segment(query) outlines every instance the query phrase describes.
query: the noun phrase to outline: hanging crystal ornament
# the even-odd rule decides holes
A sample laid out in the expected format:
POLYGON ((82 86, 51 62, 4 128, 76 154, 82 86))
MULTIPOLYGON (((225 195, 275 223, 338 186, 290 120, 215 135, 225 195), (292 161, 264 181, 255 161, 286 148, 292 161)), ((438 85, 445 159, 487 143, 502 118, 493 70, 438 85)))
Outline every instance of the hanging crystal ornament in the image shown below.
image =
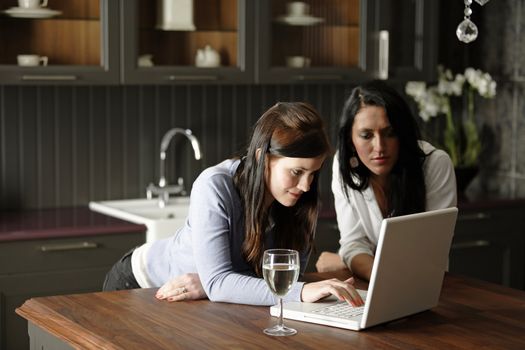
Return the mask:
POLYGON ((470 19, 472 12, 470 5, 472 4, 472 0, 464 0, 465 7, 464 14, 464 20, 457 26, 456 34, 459 40, 466 43, 470 43, 476 39, 478 35, 478 31, 477 27, 470 19))
POLYGON ((488 2, 490 0, 475 0, 476 2, 482 6, 488 2))

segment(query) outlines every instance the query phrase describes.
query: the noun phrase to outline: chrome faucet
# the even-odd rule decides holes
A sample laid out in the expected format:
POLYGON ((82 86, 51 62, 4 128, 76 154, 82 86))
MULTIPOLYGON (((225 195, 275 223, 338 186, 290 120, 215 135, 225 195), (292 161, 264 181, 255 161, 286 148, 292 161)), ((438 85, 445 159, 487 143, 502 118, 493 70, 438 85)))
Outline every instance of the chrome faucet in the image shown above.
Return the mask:
POLYGON ((159 179, 158 185, 151 183, 148 186, 146 190, 147 198, 151 199, 153 195, 158 195, 159 201, 159 207, 163 208, 167 204, 170 194, 175 195, 183 195, 186 193, 184 187, 183 180, 180 176, 176 185, 168 185, 165 175, 165 166, 166 152, 170 144, 172 138, 177 134, 182 134, 190 141, 194 151, 194 155, 197 160, 201 159, 201 154, 199 142, 189 129, 174 128, 167 131, 162 138, 160 146, 159 179))

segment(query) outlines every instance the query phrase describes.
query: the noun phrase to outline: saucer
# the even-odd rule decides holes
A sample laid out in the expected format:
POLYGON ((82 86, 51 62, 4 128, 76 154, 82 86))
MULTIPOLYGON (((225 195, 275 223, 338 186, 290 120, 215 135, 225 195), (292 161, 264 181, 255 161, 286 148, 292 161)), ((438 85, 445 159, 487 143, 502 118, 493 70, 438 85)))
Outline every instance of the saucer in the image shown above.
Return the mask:
POLYGON ((289 16, 281 16, 276 19, 276 21, 289 25, 302 26, 306 26, 313 25, 324 22, 324 18, 315 17, 307 15, 305 16, 291 16, 287 15, 289 16))
POLYGON ((53 10, 46 8, 27 8, 13 7, 9 9, 2 12, 12 17, 25 18, 47 18, 52 17, 58 15, 62 13, 61 11, 53 10))

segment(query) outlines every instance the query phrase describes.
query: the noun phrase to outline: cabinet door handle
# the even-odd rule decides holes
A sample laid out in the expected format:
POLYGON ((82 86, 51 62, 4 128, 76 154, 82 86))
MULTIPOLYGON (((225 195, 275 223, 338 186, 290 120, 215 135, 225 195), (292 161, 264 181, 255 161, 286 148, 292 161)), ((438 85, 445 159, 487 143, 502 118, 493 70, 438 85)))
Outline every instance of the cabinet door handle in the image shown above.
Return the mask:
POLYGON ((215 81, 219 79, 219 77, 214 75, 170 75, 165 77, 167 78, 165 79, 173 81, 177 80, 198 81, 215 81))
POLYGON ((344 76, 338 75, 328 74, 324 74, 322 75, 298 75, 293 77, 294 80, 307 81, 314 81, 333 80, 342 80, 344 76))
POLYGON ((379 57, 378 78, 386 81, 388 79, 389 69, 389 32, 386 30, 381 30, 379 33, 379 57))
POLYGON ((478 213, 467 214, 463 214, 458 217, 458 221, 466 221, 479 220, 483 220, 490 219, 490 214, 482 212, 476 212, 478 213))
POLYGON ((77 250, 94 249, 98 247, 98 243, 89 242, 84 241, 84 242, 67 243, 57 244, 53 244, 43 245, 38 248, 42 252, 64 251, 77 250))
POLYGON ((471 241, 456 243, 452 244, 452 245, 451 249, 455 250, 460 249, 465 249, 483 247, 487 247, 491 245, 490 241, 484 240, 474 240, 476 241, 471 241))
POLYGON ((23 80, 32 81, 73 81, 78 79, 78 77, 73 75, 24 75, 20 78, 23 80))

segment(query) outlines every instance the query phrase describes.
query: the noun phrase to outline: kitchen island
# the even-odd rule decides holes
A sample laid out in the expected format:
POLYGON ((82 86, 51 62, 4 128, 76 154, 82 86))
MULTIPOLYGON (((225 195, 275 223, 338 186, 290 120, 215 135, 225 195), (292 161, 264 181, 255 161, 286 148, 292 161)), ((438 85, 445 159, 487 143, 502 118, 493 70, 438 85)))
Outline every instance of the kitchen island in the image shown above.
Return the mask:
MULTIPOLYGON (((197 349, 242 349, 378 349, 464 349, 468 348, 525 349, 525 292, 447 273, 444 283, 439 305, 434 309, 358 332, 289 320, 284 321, 290 326, 298 330, 298 334, 290 337, 271 337, 264 334, 263 329, 276 323, 277 319, 270 316, 268 307, 262 307, 212 302, 205 300, 170 303, 156 300, 154 296, 156 289, 142 289, 35 298, 27 300, 16 312, 27 320, 31 339, 31 349, 197 349)), ((315 273, 307 275, 308 280, 317 280, 329 277, 346 278, 350 275, 349 271, 340 271, 336 273, 315 273)))
POLYGON ((26 321, 15 314, 15 309, 28 299, 34 297, 101 291, 105 274, 110 268, 126 251, 144 242, 146 227, 92 212, 86 207, 74 207, 19 211, 0 211, 0 348, 9 350, 28 349, 29 341, 26 321))

